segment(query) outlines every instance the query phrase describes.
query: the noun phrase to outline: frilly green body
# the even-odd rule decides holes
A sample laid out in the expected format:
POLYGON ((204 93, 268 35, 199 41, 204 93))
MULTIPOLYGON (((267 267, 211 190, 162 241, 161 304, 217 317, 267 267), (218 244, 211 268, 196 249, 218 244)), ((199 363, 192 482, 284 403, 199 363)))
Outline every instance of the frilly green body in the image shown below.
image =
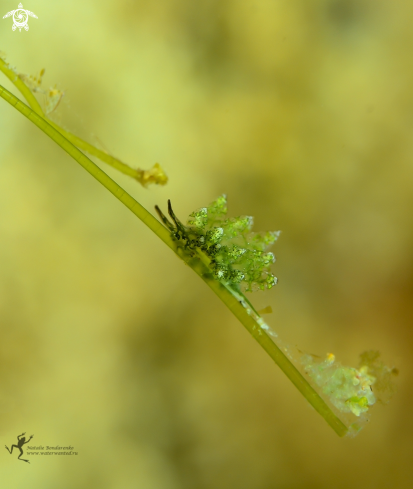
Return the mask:
POLYGON ((226 196, 222 195, 207 207, 202 208, 190 214, 190 218, 185 226, 178 220, 169 205, 169 212, 175 224, 173 227, 164 216, 160 214, 163 221, 171 231, 175 239, 184 242, 184 248, 190 251, 199 248, 210 258, 210 266, 216 279, 227 283, 231 285, 244 283, 247 291, 270 289, 277 283, 276 277, 271 273, 270 268, 275 261, 273 253, 265 251, 277 240, 280 232, 255 233, 251 231, 254 219, 248 215, 234 218, 226 218, 227 208, 226 196))

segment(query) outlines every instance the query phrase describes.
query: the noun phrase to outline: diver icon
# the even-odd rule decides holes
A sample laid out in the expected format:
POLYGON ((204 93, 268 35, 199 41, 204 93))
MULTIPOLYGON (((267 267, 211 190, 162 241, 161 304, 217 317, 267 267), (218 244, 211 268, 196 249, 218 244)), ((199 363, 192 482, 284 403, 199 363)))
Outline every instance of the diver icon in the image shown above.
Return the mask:
POLYGON ((23 454, 23 451, 22 446, 27 443, 32 439, 34 435, 30 435, 32 436, 26 441, 25 436, 24 438, 25 433, 21 434, 22 435, 17 436, 18 443, 16 446, 15 444, 11 446, 11 451, 6 445, 5 447, 9 452, 11 455, 14 447, 19 449, 20 450, 20 454, 18 457, 19 460, 24 461, 30 464, 29 460, 20 458, 23 454))

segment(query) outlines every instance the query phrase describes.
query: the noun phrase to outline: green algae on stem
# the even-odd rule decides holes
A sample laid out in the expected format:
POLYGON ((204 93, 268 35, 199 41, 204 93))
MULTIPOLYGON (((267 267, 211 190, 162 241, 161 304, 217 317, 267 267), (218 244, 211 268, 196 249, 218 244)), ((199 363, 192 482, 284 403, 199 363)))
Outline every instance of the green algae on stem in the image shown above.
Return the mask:
POLYGON ((44 118, 21 101, 6 89, 0 85, 0 96, 33 123, 73 158, 144 223, 170 248, 199 275, 202 279, 216 294, 270 356, 313 407, 327 422, 340 437, 347 434, 349 430, 297 369, 282 350, 275 344, 253 315, 252 316, 239 300, 240 290, 235 293, 213 277, 213 272, 200 257, 202 250, 198 249, 195 255, 187 253, 173 238, 169 229, 163 225, 132 197, 56 129, 44 118))

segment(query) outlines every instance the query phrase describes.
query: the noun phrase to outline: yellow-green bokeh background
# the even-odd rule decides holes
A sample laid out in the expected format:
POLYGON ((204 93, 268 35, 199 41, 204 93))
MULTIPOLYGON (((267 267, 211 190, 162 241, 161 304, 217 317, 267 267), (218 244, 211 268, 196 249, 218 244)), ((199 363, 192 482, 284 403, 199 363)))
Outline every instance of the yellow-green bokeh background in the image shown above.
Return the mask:
MULTIPOLYGON (((274 313, 267 320, 286 342, 321 355, 332 351, 344 364, 357 365, 360 352, 370 348, 381 350, 384 361, 399 368, 397 393, 389 406, 374 406, 370 424, 354 439, 339 439, 206 286, 125 208, 35 127, 0 99, 0 444, 14 444, 16 435, 26 431, 38 445, 71 444, 79 451, 78 457, 31 458, 31 465, 20 463, 3 449, 0 458, 0 486, 10 489, 118 489, 278 489, 411 488, 412 394, 413 190, 413 6, 408 0, 246 0, 62 1, 26 0, 24 6, 39 17, 29 20, 30 31, 11 32, 12 19, 0 19, 0 48, 21 73, 36 74, 45 66, 44 85, 66 88, 66 95, 54 117, 67 128, 133 165, 148 168, 159 161, 171 179, 169 185, 147 190, 110 168, 106 171, 151 211, 156 203, 165 208, 169 197, 181 219, 226 192, 231 215, 254 215, 256 230, 281 229, 282 234, 274 249, 279 285, 271 292, 250 296, 256 307, 272 306, 274 313)), ((17 6, 17 1, 0 0, 1 16, 17 6)))

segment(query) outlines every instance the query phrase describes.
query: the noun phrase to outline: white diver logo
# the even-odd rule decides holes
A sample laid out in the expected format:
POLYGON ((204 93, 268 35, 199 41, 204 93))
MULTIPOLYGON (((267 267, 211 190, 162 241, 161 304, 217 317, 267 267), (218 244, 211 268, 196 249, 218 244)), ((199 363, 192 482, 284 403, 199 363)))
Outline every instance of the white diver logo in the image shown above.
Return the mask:
POLYGON ((23 9, 23 5, 19 2, 18 8, 15 10, 9 12, 3 16, 3 19, 13 15, 13 22, 12 30, 15 31, 17 27, 21 33, 21 28, 23 28, 27 31, 29 30, 28 21, 28 16, 31 16, 37 19, 38 18, 33 12, 23 9))

